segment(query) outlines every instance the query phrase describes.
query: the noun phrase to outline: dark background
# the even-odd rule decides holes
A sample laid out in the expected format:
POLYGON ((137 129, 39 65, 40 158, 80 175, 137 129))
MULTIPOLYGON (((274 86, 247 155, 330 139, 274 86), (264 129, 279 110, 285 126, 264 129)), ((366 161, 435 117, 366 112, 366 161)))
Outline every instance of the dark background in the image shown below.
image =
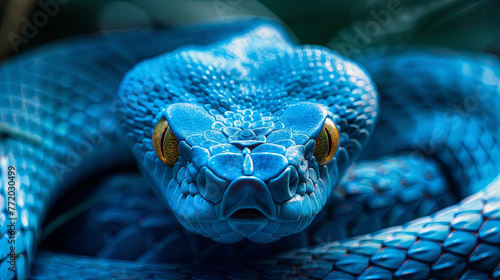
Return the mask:
POLYGON ((482 50, 500 54, 500 1, 492 0, 467 1, 447 0, 380 0, 334 1, 269 0, 258 1, 246 0, 213 0, 201 1, 167 0, 21 0, 0 0, 0 59, 11 56, 42 43, 64 37, 118 29, 141 28, 153 26, 173 26, 208 21, 224 21, 236 16, 253 15, 272 17, 282 21, 291 31, 300 43, 325 45, 342 53, 347 56, 355 57, 381 45, 434 44, 449 46, 453 48, 482 50), (26 34, 26 27, 31 24, 35 28, 26 34))

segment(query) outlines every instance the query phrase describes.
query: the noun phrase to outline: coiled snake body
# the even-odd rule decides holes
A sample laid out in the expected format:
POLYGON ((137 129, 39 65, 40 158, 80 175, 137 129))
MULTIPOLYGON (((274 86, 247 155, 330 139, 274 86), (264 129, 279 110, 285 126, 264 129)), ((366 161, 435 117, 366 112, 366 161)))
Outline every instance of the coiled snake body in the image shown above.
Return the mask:
POLYGON ((111 278, 109 271, 125 269, 136 278, 238 278, 418 279, 435 278, 500 279, 500 185, 494 180, 500 172, 499 89, 500 66, 496 58, 473 54, 455 54, 446 50, 423 51, 410 50, 364 61, 366 69, 322 47, 296 45, 278 24, 263 20, 249 20, 225 24, 214 24, 171 30, 116 33, 47 46, 7 61, 0 68, 1 124, 0 128, 2 187, 0 222, 2 230, 0 275, 2 279, 27 278, 34 262, 33 278, 79 276, 86 278, 111 278), (152 185, 185 229, 220 243, 235 243, 246 239, 256 243, 288 242, 290 247, 298 247, 291 235, 307 231, 307 243, 317 245, 231 266, 196 268, 186 265, 139 264, 45 253, 35 256, 44 218, 53 203, 65 190, 100 170, 135 159, 147 183, 152 185), (9 165, 16 169, 16 273, 9 271, 10 213, 7 206, 9 165), (455 198, 466 198, 455 205, 433 214, 455 198), (412 213, 418 216, 429 215, 399 226, 412 213), (352 165, 362 152, 366 162, 352 165))

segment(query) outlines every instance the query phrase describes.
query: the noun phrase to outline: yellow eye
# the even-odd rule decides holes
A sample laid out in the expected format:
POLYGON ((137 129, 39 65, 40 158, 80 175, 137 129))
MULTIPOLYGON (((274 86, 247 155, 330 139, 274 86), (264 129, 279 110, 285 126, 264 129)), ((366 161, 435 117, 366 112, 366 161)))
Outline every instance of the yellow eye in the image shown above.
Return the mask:
POLYGON ((152 138, 153 142, 154 150, 156 154, 166 165, 170 167, 174 166, 178 159, 180 155, 179 153, 178 142, 170 128, 168 123, 166 119, 162 118, 158 123, 154 129, 152 138))
POLYGON ((319 165, 324 165, 331 161, 335 155, 339 145, 339 137, 340 137, 338 129, 331 119, 327 119, 322 130, 317 138, 314 152, 314 156, 316 160, 319 165))

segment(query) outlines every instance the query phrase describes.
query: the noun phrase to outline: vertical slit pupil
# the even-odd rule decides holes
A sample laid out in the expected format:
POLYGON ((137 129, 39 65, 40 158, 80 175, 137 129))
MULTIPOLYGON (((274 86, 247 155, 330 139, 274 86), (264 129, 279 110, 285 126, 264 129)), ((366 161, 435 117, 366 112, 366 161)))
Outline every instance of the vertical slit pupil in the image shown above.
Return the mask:
POLYGON ((327 156, 328 158, 330 154, 332 149, 331 144, 332 142, 331 135, 327 127, 325 127, 325 129, 328 139, 328 145, 327 156))
POLYGON ((168 129, 168 125, 163 132, 161 137, 160 144, 161 152, 163 157, 165 158, 164 149, 164 145, 163 145, 165 137, 165 135, 168 129))

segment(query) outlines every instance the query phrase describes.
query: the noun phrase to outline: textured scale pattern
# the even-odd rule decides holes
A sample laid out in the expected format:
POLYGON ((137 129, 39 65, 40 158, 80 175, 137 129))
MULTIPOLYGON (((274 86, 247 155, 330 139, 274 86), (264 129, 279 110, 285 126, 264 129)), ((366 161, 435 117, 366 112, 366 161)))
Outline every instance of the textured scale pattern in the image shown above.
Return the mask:
MULTIPOLYGON (((245 22, 222 28, 218 25, 171 30, 118 33, 67 43, 60 43, 53 47, 47 46, 3 63, 0 69, 0 81, 2 105, 1 116, 2 166, 2 186, 7 186, 6 173, 8 166, 15 166, 19 175, 17 181, 17 212, 22 221, 16 229, 19 278, 25 278, 36 253, 36 245, 41 233, 40 228, 48 205, 69 186, 88 175, 92 171, 132 159, 119 136, 114 112, 103 105, 114 107, 115 92, 123 75, 135 64, 142 59, 163 53, 187 44, 204 44, 216 41, 233 32, 238 33, 250 28, 252 23, 245 22), (139 42, 154 40, 158 43, 145 49, 139 42), (101 157, 106 152, 114 156, 101 157)), ((2 252, 7 249, 7 203, 2 203, 0 215, 2 252)), ((3 279, 10 279, 15 275, 3 268, 0 274, 3 279)), ((3 255, 0 267, 7 268, 7 259, 3 255)), ((1 201, 7 201, 4 188, 1 194, 1 201)))
MULTIPOLYGON (((70 276, 83 278, 190 279, 500 279, 500 179, 495 179, 500 173, 499 88, 500 68, 498 59, 477 54, 459 54, 444 50, 407 50, 362 61, 365 70, 325 48, 295 45, 280 25, 269 21, 250 20, 233 23, 205 25, 171 30, 116 33, 42 48, 0 64, 0 126, 2 187, 6 185, 6 168, 12 164, 17 170, 17 274, 7 271, 7 258, 0 257, 0 279, 27 278, 33 264, 32 279, 66 279, 70 276), (134 157, 144 178, 122 175, 94 182, 96 191, 81 205, 91 206, 46 239, 72 234, 64 253, 36 252, 45 215, 58 197, 98 171, 109 173, 114 165, 134 163, 134 157), (178 163, 168 168, 155 154, 151 137, 156 123, 166 118, 180 146, 178 163), (313 156, 316 138, 327 118, 340 129, 340 145, 333 161, 320 167, 313 156), (237 213, 248 208, 261 212, 257 220, 242 222, 237 213), (217 258, 217 250, 225 252, 228 260, 217 258), (184 264, 171 264, 179 257, 184 264), (365 161, 352 164, 359 157, 365 161)), ((7 210, 3 202, 0 207, 1 251, 7 250, 7 210)), ((6 200, 5 188, 1 189, 0 202, 6 200)))
POLYGON ((208 271, 204 269, 196 270, 180 265, 144 265, 115 261, 106 261, 45 253, 35 265, 34 280, 37 276, 50 275, 55 279, 63 279, 69 275, 91 276, 93 272, 80 272, 78 267, 92 267, 110 279, 120 276, 142 279, 149 277, 159 279, 172 277, 181 279, 321 279, 451 279, 500 279, 500 209, 499 204, 500 185, 497 180, 487 188, 453 206, 443 209, 430 216, 418 219, 406 224, 350 239, 322 244, 315 247, 301 249, 280 255, 275 260, 248 264, 244 271, 240 267, 212 269, 208 271))
POLYGON ((398 151, 412 149, 417 151, 416 158, 431 156, 444 163, 458 188, 456 190, 464 197, 482 188, 498 175, 500 160, 500 147, 496 140, 500 134, 498 124, 500 103, 499 105, 498 79, 500 72, 497 59, 472 53, 457 54, 449 50, 436 49, 429 53, 413 50, 406 51, 404 56, 394 55, 367 62, 365 65, 375 79, 381 96, 381 115, 373 139, 365 150, 368 157, 375 157, 391 151, 398 151), (405 95, 400 94, 402 89, 406 90, 405 95))
POLYGON ((335 192, 337 196, 333 200, 318 217, 319 221, 309 229, 313 244, 336 240, 350 236, 366 234, 385 227, 402 224, 416 218, 431 214, 458 201, 448 183, 448 179, 441 166, 432 159, 428 158, 424 162, 413 159, 409 153, 391 156, 373 161, 367 161, 353 164, 349 169, 335 192))
MULTIPOLYGON (((134 174, 119 175, 103 182, 97 182, 99 191, 85 200, 87 211, 68 222, 40 246, 67 253, 126 260, 216 264, 240 263, 258 258, 267 258, 294 247, 317 244, 350 236, 369 233, 387 226, 401 224, 417 217, 428 215, 453 203, 438 168, 429 161, 424 167, 418 162, 410 160, 406 154, 399 157, 394 156, 381 161, 352 165, 340 186, 347 191, 342 199, 325 207, 322 213, 308 230, 310 238, 285 238, 278 242, 265 245, 247 243, 228 245, 216 244, 188 233, 178 224, 149 185, 134 174), (380 186, 380 190, 375 190, 366 182, 367 178, 377 181, 380 186), (383 172, 387 177, 373 175, 373 172, 383 172), (401 186, 401 178, 408 181, 406 187, 401 186), (386 172, 392 168, 397 172, 386 172), (398 169, 401 164, 406 167, 398 169), (360 183, 357 188, 354 182, 360 183), (93 235, 92 239, 84 238, 93 235), (116 198, 109 201, 108 197, 116 198), (213 258, 214 251, 217 257, 213 258)), ((65 213, 72 209, 72 204, 52 210, 58 213, 65 213)), ((82 197, 82 193, 76 193, 72 196, 65 199, 71 201, 82 197)), ((88 189, 97 183, 90 183, 81 189, 88 189)))
MULTIPOLYGON (((229 245, 214 243, 208 239, 193 234, 183 228, 165 206, 161 197, 157 196, 152 187, 135 173, 116 174, 111 178, 83 185, 81 189, 88 189, 97 186, 97 191, 87 196, 80 192, 76 192, 67 197, 67 205, 59 205, 51 212, 60 213, 69 213, 74 206, 71 202, 78 198, 85 197, 83 203, 85 210, 65 223, 56 231, 48 235, 40 245, 44 249, 50 249, 71 254, 92 256, 104 258, 127 260, 133 260, 141 262, 168 262, 192 264, 222 264, 237 263, 241 261, 267 257, 289 248, 288 244, 284 249, 283 244, 288 243, 288 239, 274 243, 263 245, 247 242, 229 245), (107 199, 113 196, 113 200, 107 199), (217 258, 213 256, 215 251, 217 258)), ((293 246, 299 248, 304 245, 300 242, 293 246)))
POLYGON ((125 120, 122 124, 129 145, 145 174, 152 178, 181 224, 191 231, 223 243, 236 243, 245 238, 257 243, 268 243, 304 230, 323 207, 331 193, 331 185, 336 184, 352 160, 358 156, 374 124, 377 113, 376 94, 368 76, 355 64, 319 47, 296 47, 291 40, 269 26, 261 25, 250 32, 204 50, 180 50, 141 63, 126 75, 119 91, 119 118, 125 120), (179 141, 180 160, 170 169, 155 155, 151 139, 153 127, 163 118, 167 119, 174 134, 179 141), (328 164, 319 166, 314 156, 315 138, 320 132, 326 117, 330 118, 340 129, 340 147, 337 158, 328 164), (257 208, 268 218, 250 225, 231 216, 242 208, 257 208))

